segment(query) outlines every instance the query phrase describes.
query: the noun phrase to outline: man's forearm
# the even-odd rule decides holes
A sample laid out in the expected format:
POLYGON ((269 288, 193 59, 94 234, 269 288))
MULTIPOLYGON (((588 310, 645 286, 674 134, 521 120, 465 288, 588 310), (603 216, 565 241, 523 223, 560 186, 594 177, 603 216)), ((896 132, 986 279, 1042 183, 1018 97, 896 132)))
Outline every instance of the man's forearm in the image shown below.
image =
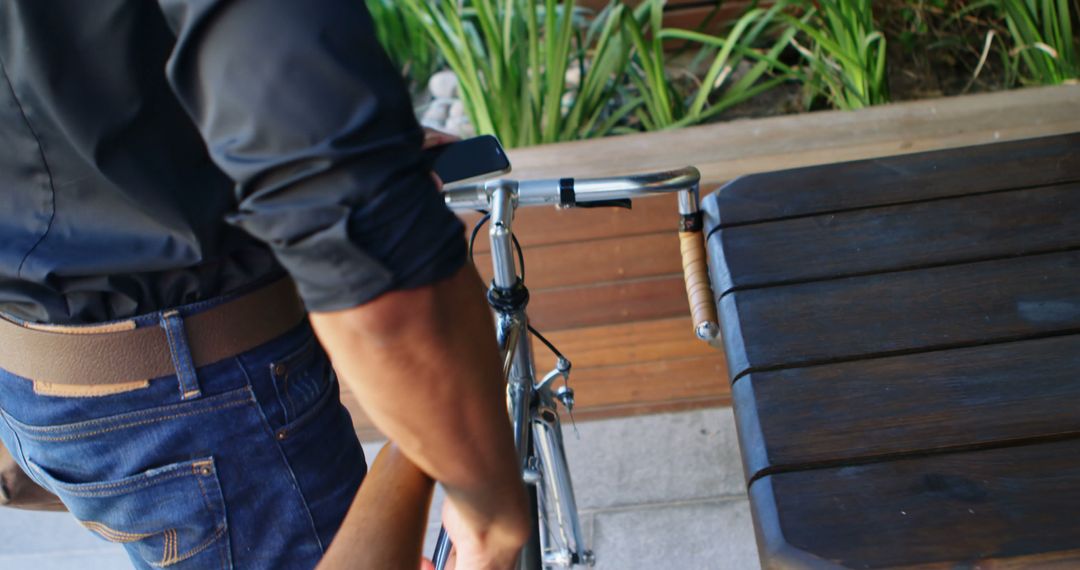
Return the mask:
POLYGON ((420 569, 421 551, 434 482, 402 454, 392 442, 384 446, 373 462, 348 514, 319 564, 317 570, 385 569, 420 569))
POLYGON ((344 311, 312 314, 311 320, 342 381, 357 393, 373 422, 422 470, 445 486, 450 499, 466 519, 516 540, 527 535, 525 500, 505 406, 505 391, 491 319, 483 299, 481 282, 470 264, 450 278, 427 287, 388 293, 365 305, 344 311))

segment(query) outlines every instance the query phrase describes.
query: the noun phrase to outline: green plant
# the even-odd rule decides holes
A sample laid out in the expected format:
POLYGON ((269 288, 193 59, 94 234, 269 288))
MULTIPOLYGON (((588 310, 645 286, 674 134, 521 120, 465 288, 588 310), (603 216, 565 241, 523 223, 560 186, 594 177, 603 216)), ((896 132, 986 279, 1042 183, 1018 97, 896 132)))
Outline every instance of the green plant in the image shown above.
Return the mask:
POLYGON ((647 131, 681 127, 699 123, 729 108, 769 89, 790 78, 791 69, 782 63, 778 57, 794 35, 794 30, 785 30, 762 52, 755 51, 754 46, 767 38, 767 34, 783 7, 779 2, 770 9, 752 8, 743 14, 725 37, 717 37, 695 31, 662 27, 664 0, 646 0, 636 11, 623 13, 624 24, 633 42, 635 70, 631 77, 644 104, 633 112, 647 131), (704 55, 713 59, 703 77, 691 90, 681 90, 671 76, 664 45, 673 39, 700 45, 704 55), (736 77, 736 71, 744 61, 753 63, 741 77, 736 77))
POLYGON ((811 73, 806 79, 810 97, 825 96, 834 107, 841 109, 855 109, 889 102, 889 93, 886 72, 886 37, 876 26, 870 0, 796 0, 791 3, 805 9, 805 17, 797 18, 789 14, 782 15, 788 23, 809 38, 811 46, 807 47, 793 39, 792 44, 802 55, 811 73))
POLYGON ((966 8, 965 13, 986 7, 993 8, 1004 22, 1004 34, 1012 44, 1007 50, 1005 57, 1009 65, 1010 75, 1027 84, 1057 84, 1076 80, 1080 75, 1080 46, 1073 32, 1073 21, 1080 12, 1080 4, 1066 0, 982 0, 966 8))
POLYGON ((607 135, 628 110, 611 106, 624 77, 629 50, 619 23, 625 6, 615 1, 594 17, 588 17, 570 1, 543 0, 404 0, 458 77, 466 112, 478 133, 496 134, 506 146, 521 146, 607 135), (581 77, 576 86, 566 80, 567 70, 576 65, 581 77))
POLYGON ((403 9, 400 4, 394 0, 364 0, 374 21, 376 34, 381 44, 406 78, 410 80, 415 90, 426 86, 430 77, 442 66, 442 59, 438 51, 427 35, 422 24, 411 11, 403 9))

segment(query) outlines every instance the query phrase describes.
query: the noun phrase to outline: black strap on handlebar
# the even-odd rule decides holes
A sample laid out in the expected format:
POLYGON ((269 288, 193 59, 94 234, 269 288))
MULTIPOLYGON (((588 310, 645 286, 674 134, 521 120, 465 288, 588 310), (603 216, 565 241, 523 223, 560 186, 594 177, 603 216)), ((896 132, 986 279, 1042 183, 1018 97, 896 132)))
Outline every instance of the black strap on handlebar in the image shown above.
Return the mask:
POLYGON ((692 214, 681 215, 680 232, 692 232, 701 231, 703 228, 703 211, 700 210, 692 214))
POLYGON ((559 180, 559 186, 560 208, 573 208, 576 204, 576 196, 574 188, 574 178, 563 178, 559 180))
POLYGON ((616 207, 628 209, 632 209, 632 202, 629 198, 625 199, 603 200, 577 203, 573 178, 563 178, 559 180, 559 188, 560 208, 591 208, 616 207))
POLYGON ((632 209, 632 200, 628 198, 626 199, 619 199, 595 201, 578 203, 576 207, 581 208, 592 208, 615 207, 628 209, 632 209))

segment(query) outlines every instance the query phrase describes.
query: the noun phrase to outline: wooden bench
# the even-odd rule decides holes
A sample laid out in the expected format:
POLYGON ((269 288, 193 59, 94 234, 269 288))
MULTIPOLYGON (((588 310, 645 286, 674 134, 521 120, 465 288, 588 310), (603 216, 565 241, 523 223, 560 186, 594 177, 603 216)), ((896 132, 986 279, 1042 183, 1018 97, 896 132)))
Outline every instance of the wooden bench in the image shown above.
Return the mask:
POLYGON ((740 444, 763 568, 1080 568, 1080 224, 1080 133, 1044 138, 753 175, 732 182, 707 200, 711 277, 719 302, 740 444))

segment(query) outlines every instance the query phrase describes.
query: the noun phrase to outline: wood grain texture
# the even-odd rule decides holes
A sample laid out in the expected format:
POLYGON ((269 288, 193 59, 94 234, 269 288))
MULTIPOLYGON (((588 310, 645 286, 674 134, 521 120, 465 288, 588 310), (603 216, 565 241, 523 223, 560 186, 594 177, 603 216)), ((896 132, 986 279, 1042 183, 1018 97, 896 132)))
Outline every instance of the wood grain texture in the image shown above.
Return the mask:
POLYGON ((1080 84, 891 104, 855 111, 828 111, 761 119, 738 120, 682 129, 541 146, 507 151, 514 168, 513 176, 522 179, 621 175, 633 172, 652 172, 695 164, 703 173, 703 190, 746 174, 806 166, 1021 139, 1080 131, 1080 84))
MULTIPOLYGON (((899 270, 1022 255, 1080 247, 1080 182, 1025 190, 1001 192, 818 215, 718 229, 710 236, 710 253, 713 258, 711 277, 717 296, 736 289, 899 270)), ((919 184, 916 191, 927 187, 919 184)), ((717 200, 708 200, 715 207, 717 200)))
POLYGON ((614 324, 689 315, 689 306, 685 294, 682 274, 675 275, 548 290, 533 293, 529 307, 530 320, 540 331, 592 326, 602 323, 614 324))
MULTIPOLYGON (((576 371, 571 382, 577 402, 574 412, 575 420, 588 420, 679 411, 731 405, 730 387, 726 381, 716 381, 727 373, 722 356, 712 356, 681 360, 667 360, 588 370, 576 371)), ((342 401, 350 413, 354 427, 362 440, 368 441, 385 438, 373 424, 364 412, 358 398, 353 393, 343 392, 342 401)))
POLYGON ((764 568, 1072 568, 1080 566, 1080 523, 1073 508, 1080 496, 1080 424, 1073 404, 1080 392, 1080 188, 1079 135, 1051 138, 747 177, 728 186, 712 200, 714 278, 722 289, 721 307, 741 447, 764 568))
POLYGON ((989 145, 977 151, 969 147, 751 175, 735 180, 724 186, 709 209, 712 228, 862 208, 892 205, 945 197, 961 196, 992 191, 1032 187, 1080 180, 1080 134, 1072 133, 1051 137, 1046 137, 989 145))
MULTIPOLYGON (((645 277, 656 277, 672 275, 681 272, 678 235, 675 230, 658 233, 626 236, 622 235, 579 242, 537 246, 523 246, 526 264, 526 281, 531 291, 537 294, 545 289, 621 281, 645 277)), ((491 257, 489 252, 475 254, 474 262, 485 282, 492 279, 491 257)))
MULTIPOLYGON (((730 391, 725 360, 721 351, 693 339, 688 321, 682 317, 557 331, 542 331, 573 363, 571 385, 576 391, 575 419, 587 419, 681 410, 730 404, 730 391)), ((363 413, 356 396, 343 387, 342 398, 353 417, 354 425, 365 439, 375 439, 381 436, 363 413)), ((554 359, 538 341, 533 341, 539 373, 543 374, 554 365, 554 359)))
MULTIPOLYGON (((582 242, 606 238, 637 236, 663 232, 675 233, 680 226, 676 195, 665 195, 634 200, 632 209, 609 208, 589 209, 560 209, 540 206, 523 208, 516 211, 513 227, 513 231, 525 249, 542 246, 578 244, 582 242)), ((474 251, 479 253, 491 251, 485 227, 476 240, 474 251)), ((465 224, 468 233, 480 218, 479 214, 468 213, 460 216, 465 224)))
POLYGON ((827 464, 840 464, 909 454, 977 446, 1007 445, 1022 439, 1080 435, 1080 418, 1076 404, 1080 399, 1080 335, 1067 336, 769 372, 754 373, 741 378, 733 387, 736 416, 742 443, 743 461, 748 480, 769 473, 827 464))
POLYGON ((591 413, 615 409, 625 410, 635 407, 649 407, 660 410, 667 404, 685 402, 697 402, 718 405, 730 403, 730 388, 721 375, 726 372, 723 358, 719 354, 685 359, 667 359, 649 362, 581 370, 571 374, 571 386, 575 389, 578 406, 575 410, 575 415, 588 418, 591 413))
MULTIPOLYGON (((673 7, 669 7, 664 13, 664 27, 692 30, 717 35, 724 36, 738 18, 743 15, 751 4, 750 2, 715 2, 673 7)), ((673 50, 684 46, 688 42, 676 41, 665 41, 665 50, 673 50)), ((691 44, 695 50, 699 48, 699 44, 691 44)), ((762 2, 766 6, 772 2, 762 2)))
POLYGON ((1080 252, 1066 252, 777 287, 736 291, 721 298, 724 338, 732 379, 751 371, 888 355, 908 351, 922 351, 1027 338, 1032 336, 1080 331, 1080 252))
MULTIPOLYGON (((555 331, 540 329, 543 334, 571 359, 575 371, 600 367, 607 367, 665 360, 712 356, 722 356, 721 352, 703 342, 687 342, 693 337, 688 322, 683 318, 671 318, 555 331)), ((533 348, 539 368, 554 366, 554 359, 543 345, 534 339, 533 348)), ((728 383, 723 379, 713 379, 721 383, 728 383)))
MULTIPOLYGON (((682 359, 669 359, 596 368, 573 370, 571 384, 575 391, 576 405, 573 416, 577 421, 670 412, 731 405, 730 384, 724 380, 727 372, 723 355, 718 354, 682 359)), ((358 397, 343 389, 342 400, 351 415, 354 427, 362 440, 369 441, 385 438, 363 412, 358 397)), ((569 421, 569 417, 564 415, 564 421, 569 421)))
POLYGON ((1076 506, 1080 501, 1080 441, 1070 440, 1019 447, 938 455, 880 463, 771 475, 758 480, 749 489, 762 563, 766 570, 804 568, 916 568, 940 570, 986 568, 1080 568, 1080 517, 1076 517, 1076 506))
MULTIPOLYGON (((669 10, 675 10, 682 9, 687 5, 716 4, 722 3, 716 0, 667 0, 665 8, 669 10)), ((609 4, 611 0, 579 0, 576 4, 594 10, 601 10, 609 4)), ((643 0, 625 0, 624 3, 629 6, 636 6, 642 3, 643 0)))

